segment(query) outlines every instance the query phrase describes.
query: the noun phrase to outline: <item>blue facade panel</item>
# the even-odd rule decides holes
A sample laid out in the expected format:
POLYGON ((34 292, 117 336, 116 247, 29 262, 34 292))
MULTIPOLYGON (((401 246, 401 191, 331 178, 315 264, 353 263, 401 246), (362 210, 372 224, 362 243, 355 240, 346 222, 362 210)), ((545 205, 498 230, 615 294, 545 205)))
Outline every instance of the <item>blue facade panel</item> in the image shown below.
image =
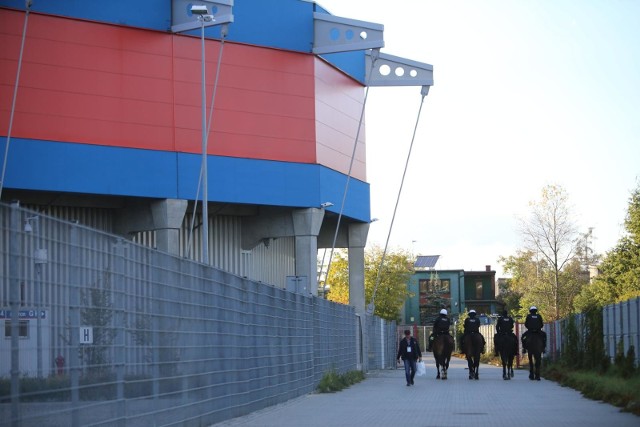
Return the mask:
MULTIPOLYGON (((313 22, 314 3, 297 0, 235 0, 233 8, 234 22, 228 26, 229 30, 227 40, 235 42, 280 49, 312 53, 314 33, 313 22)), ((167 32, 171 29, 172 0, 141 0, 133 2, 129 0, 114 0, 98 2, 92 2, 84 0, 35 0, 31 8, 32 12, 64 16, 118 25, 135 27, 167 32)), ((325 60, 364 84, 365 70, 365 51, 355 51, 321 55, 325 60)), ((0 0, 0 6, 24 10, 25 0, 0 0)), ((205 36, 209 38, 220 38, 220 26, 205 28, 205 36)), ((184 33, 199 35, 200 29, 184 33)), ((325 12, 323 8, 317 7, 316 11, 325 12)))
MULTIPOLYGON (((98 146, 12 138, 9 153, 4 188, 81 193, 166 198, 176 194, 175 165, 176 153, 172 153, 157 151, 98 146)), ((0 145, 4 153, 6 138, 0 138, 0 145)))
MULTIPOLYGON (((110 23, 119 25, 146 28, 162 31, 167 31, 171 26, 171 0, 139 0, 133 1, 127 0, 90 1, 84 0, 33 0, 31 8, 32 12, 70 17, 100 22, 110 23)), ((0 5, 16 9, 25 10, 25 0, 0 0, 0 5)))
MULTIPOLYGON (((68 143, 12 138, 4 187, 28 190, 81 193, 120 196, 163 198, 195 199, 200 171, 201 156, 192 154, 68 143)), ((339 213, 347 176, 320 165, 280 162, 262 160, 209 156, 208 163, 209 201, 218 202, 296 207, 319 207, 321 203, 329 201, 335 205, 326 210, 339 213)), ((370 221, 370 191, 369 184, 350 178, 348 195, 343 214, 347 217, 366 222, 370 221)), ((4 153, 6 138, 0 138, 0 148, 4 153)))

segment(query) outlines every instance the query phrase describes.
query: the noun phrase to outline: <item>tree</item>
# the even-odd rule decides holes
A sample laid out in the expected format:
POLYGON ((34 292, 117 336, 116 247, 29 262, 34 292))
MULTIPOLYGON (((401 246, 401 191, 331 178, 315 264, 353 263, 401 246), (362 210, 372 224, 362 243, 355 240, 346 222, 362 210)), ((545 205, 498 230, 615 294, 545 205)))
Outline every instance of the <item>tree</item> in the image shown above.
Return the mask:
POLYGON ((521 316, 520 311, 521 305, 522 293, 514 289, 512 282, 513 279, 508 279, 503 283, 499 283, 499 293, 497 299, 505 308, 511 316, 521 316))
POLYGON ((424 289, 420 283, 420 324, 425 325, 431 325, 439 315, 439 313, 442 308, 447 308, 450 304, 450 289, 448 285, 447 286, 440 280, 436 271, 432 271, 424 289))
POLYGON ((640 181, 638 186, 632 193, 629 200, 629 205, 627 214, 625 220, 625 228, 628 233, 631 240, 637 244, 640 244, 640 181))
POLYGON ((340 251, 336 251, 333 258, 327 278, 327 282, 330 286, 330 290, 326 299, 336 302, 347 305, 349 304, 349 279, 348 258, 346 252, 340 251))
MULTIPOLYGON (((413 256, 407 251, 399 250, 387 253, 376 292, 374 314, 386 320, 400 320, 400 310, 407 298, 410 294, 407 289, 407 283, 413 272, 413 256)), ((348 256, 343 252, 337 252, 328 273, 327 282, 330 286, 329 300, 345 304, 349 304, 349 289, 348 256)), ((378 276, 378 271, 382 260, 383 250, 379 247, 375 246, 365 251, 365 304, 370 304, 378 276)))
POLYGON ((602 307, 608 304, 624 301, 640 296, 640 184, 630 196, 628 210, 625 219, 625 230, 627 234, 622 237, 614 248, 607 253, 599 267, 599 275, 594 279, 593 283, 584 289, 577 300, 577 306, 583 310, 592 307, 602 307))
POLYGON ((501 289, 500 294, 502 300, 514 316, 519 317, 526 316, 528 306, 525 297, 529 288, 538 288, 539 276, 539 266, 535 259, 535 253, 531 251, 521 249, 516 251, 516 254, 506 257, 500 257, 499 261, 502 265, 505 273, 512 276, 507 282, 507 289, 501 289))
POLYGON ((514 274, 513 286, 515 291, 522 293, 520 315, 525 314, 528 305, 536 305, 545 318, 553 321, 564 317, 573 311, 573 301, 586 280, 581 272, 579 243, 577 232, 568 203, 568 196, 561 186, 550 185, 543 188, 540 200, 531 202, 531 211, 529 216, 521 221, 521 231, 525 247, 514 256, 502 259, 505 264, 505 271, 514 274))

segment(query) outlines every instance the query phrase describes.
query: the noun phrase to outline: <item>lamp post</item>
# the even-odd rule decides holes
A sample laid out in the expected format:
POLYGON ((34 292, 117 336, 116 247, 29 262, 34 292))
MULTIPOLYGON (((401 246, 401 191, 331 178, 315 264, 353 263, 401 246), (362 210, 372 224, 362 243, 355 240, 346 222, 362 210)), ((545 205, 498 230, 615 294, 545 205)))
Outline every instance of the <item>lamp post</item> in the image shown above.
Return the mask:
MULTIPOLYGON (((172 19, 171 32, 178 33, 194 30, 200 27, 201 47, 201 80, 202 148, 202 154, 201 177, 203 185, 202 209, 203 213, 202 238, 202 254, 203 262, 209 263, 209 244, 208 239, 209 235, 208 218, 208 182, 207 153, 207 138, 208 130, 206 114, 205 46, 205 27, 220 25, 225 25, 221 31, 222 36, 226 36, 226 24, 233 22, 232 8, 234 0, 199 0, 197 4, 193 4, 191 0, 172 0, 172 19), (211 6, 215 17, 211 14, 207 5, 211 6), (193 21, 193 15, 197 16, 197 22, 193 21)), ((214 98, 217 84, 217 77, 214 86, 214 98)), ((213 112, 213 100, 211 109, 213 112)), ((221 61, 219 59, 218 67, 221 61)))
POLYGON ((47 263, 47 250, 40 248, 40 218, 38 215, 26 218, 24 229, 26 233, 34 232, 35 240, 35 248, 33 257, 35 266, 36 278, 34 285, 34 297, 36 309, 36 336, 37 350, 36 354, 37 360, 37 377, 42 379, 43 375, 42 344, 42 327, 41 323, 42 301, 42 265, 47 263))
POLYGON ((207 156, 207 130, 206 107, 206 97, 205 34, 205 23, 214 21, 214 17, 208 13, 207 5, 192 5, 191 12, 197 15, 197 18, 201 25, 201 124, 202 128, 201 132, 202 138, 202 179, 203 185, 202 208, 202 254, 203 262, 209 265, 208 235, 209 237, 208 224, 208 179, 207 156))

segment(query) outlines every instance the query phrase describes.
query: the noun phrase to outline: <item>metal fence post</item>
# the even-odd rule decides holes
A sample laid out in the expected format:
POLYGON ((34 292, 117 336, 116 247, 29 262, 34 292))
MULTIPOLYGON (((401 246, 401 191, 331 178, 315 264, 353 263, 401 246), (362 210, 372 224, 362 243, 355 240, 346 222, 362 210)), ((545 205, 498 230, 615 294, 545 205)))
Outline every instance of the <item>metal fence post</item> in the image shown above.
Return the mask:
POLYGON ((80 395, 79 397, 80 383, 80 369, 81 371, 79 356, 80 346, 79 342, 80 326, 80 270, 79 227, 75 224, 70 226, 69 247, 69 299, 70 305, 69 309, 70 327, 70 359, 69 368, 71 384, 71 390, 72 410, 71 419, 73 427, 79 427, 80 395))
POLYGON ((125 309, 124 295, 125 289, 124 282, 125 278, 124 273, 124 256, 125 244, 122 239, 118 239, 114 245, 114 307, 115 305, 114 327, 116 334, 114 346, 115 354, 115 358, 114 363, 116 371, 116 408, 117 424, 124 427, 126 423, 124 383, 124 377, 125 361, 124 357, 125 349, 126 314, 125 309))
POLYGON ((21 251, 21 247, 19 238, 20 222, 19 202, 13 202, 11 206, 10 216, 9 259, 10 295, 11 319, 11 426, 19 426, 20 408, 19 383, 19 317, 20 297, 19 258, 21 251))

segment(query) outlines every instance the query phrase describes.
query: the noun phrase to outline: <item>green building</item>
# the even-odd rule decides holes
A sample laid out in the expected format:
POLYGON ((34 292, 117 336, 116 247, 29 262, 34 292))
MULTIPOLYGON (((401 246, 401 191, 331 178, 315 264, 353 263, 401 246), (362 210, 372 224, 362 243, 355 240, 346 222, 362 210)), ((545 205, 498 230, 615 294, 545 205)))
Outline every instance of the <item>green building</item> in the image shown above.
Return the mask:
POLYGON ((418 256, 414 265, 415 272, 409 280, 408 289, 412 296, 407 299, 404 309, 404 323, 423 326, 430 326, 442 308, 446 308, 452 319, 457 319, 460 313, 470 309, 475 309, 478 314, 485 322, 490 323, 492 316, 498 312, 500 308, 496 299, 496 287, 495 272, 488 265, 484 271, 442 270, 437 269, 438 255, 431 256, 418 256))

